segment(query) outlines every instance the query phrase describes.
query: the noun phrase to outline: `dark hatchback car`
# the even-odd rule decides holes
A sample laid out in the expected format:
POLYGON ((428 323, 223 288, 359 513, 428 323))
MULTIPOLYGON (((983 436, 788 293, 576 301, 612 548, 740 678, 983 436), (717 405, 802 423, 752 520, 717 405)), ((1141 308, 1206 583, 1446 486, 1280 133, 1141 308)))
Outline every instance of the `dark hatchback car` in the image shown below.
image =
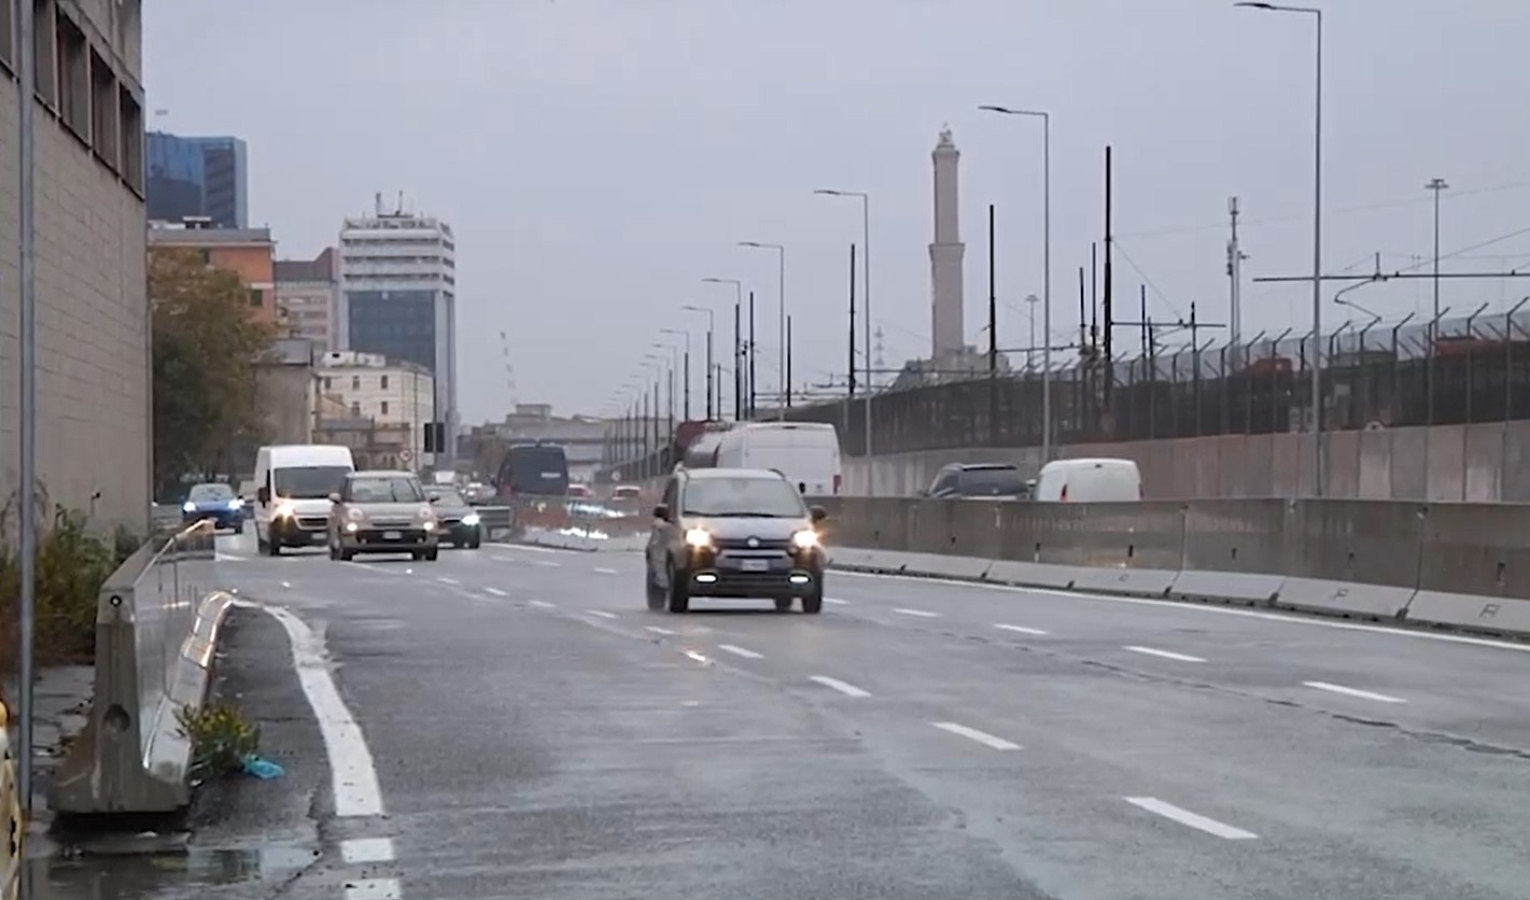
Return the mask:
POLYGON ((434 507, 440 528, 439 541, 450 542, 455 548, 479 549, 483 540, 479 514, 459 492, 452 488, 441 486, 428 486, 425 493, 434 507))
POLYGON ((948 464, 937 473, 930 486, 922 495, 935 499, 1030 499, 1033 491, 1033 483, 1024 477, 1016 465, 1003 463, 981 463, 977 464, 948 464))
POLYGON ((182 506, 182 522, 189 524, 206 519, 212 519, 217 529, 231 529, 237 534, 242 534, 245 520, 244 503, 239 499, 230 485, 223 483, 206 483, 193 486, 182 506))
POLYGON ((685 613, 692 598, 759 598, 773 600, 778 611, 787 612, 798 598, 805 613, 818 614, 823 605, 825 558, 817 527, 827 516, 822 508, 808 508, 799 491, 778 472, 743 469, 677 470, 668 482, 661 502, 654 510, 654 520, 648 543, 645 587, 649 609, 685 613))

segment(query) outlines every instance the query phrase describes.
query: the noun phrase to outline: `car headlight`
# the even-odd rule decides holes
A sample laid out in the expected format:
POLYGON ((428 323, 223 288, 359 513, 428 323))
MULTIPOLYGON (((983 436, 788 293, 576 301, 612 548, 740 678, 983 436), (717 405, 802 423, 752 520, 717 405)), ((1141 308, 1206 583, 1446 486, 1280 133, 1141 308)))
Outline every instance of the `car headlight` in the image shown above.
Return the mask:
POLYGON ((243 508, 243 499, 236 498, 229 501, 228 506, 229 510, 237 510, 243 508))
POLYGON ((702 548, 711 546, 712 542, 712 538, 709 532, 701 528, 693 528, 688 530, 685 535, 686 543, 690 546, 696 548, 702 548))
POLYGON ((288 502, 282 502, 276 506, 274 513, 274 517, 279 519, 290 518, 295 515, 295 510, 293 505, 288 502))
POLYGON ((186 501, 182 507, 183 511, 188 513, 195 512, 197 508, 196 504, 190 501, 186 501))
POLYGON ((480 521, 479 515, 475 513, 469 513, 463 517, 462 524, 470 527, 479 525, 480 521))
POLYGON ((346 531, 349 533, 353 533, 359 530, 359 523, 354 521, 353 521, 346 524, 346 531))
POLYGON ((432 520, 427 520, 422 523, 422 529, 427 533, 434 531, 436 523, 432 520))
POLYGON ((819 540, 817 533, 812 530, 802 530, 793 534, 792 538, 792 542, 795 547, 799 549, 809 549, 818 546, 819 540))

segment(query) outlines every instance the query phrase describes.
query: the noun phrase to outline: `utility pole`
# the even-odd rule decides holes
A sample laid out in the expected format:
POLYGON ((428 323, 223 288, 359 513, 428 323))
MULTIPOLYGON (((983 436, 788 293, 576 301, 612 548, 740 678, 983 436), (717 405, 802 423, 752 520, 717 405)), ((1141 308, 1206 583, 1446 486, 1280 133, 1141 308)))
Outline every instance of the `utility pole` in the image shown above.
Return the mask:
POLYGON ((1112 148, 1109 144, 1105 147, 1104 238, 1103 281, 1103 355, 1104 359, 1103 374, 1103 407, 1108 418, 1111 414, 1114 375, 1113 362, 1113 280, 1112 257, 1113 240, 1112 221, 1112 148))
POLYGON ((850 246, 849 291, 848 368, 848 399, 853 400, 856 390, 856 333, 855 328, 856 306, 856 260, 857 248, 853 242, 850 246))
POLYGON ((1440 281, 1440 204, 1442 191, 1450 187, 1442 178, 1435 178, 1424 187, 1433 192, 1433 262, 1432 273, 1433 315, 1428 332, 1429 340, 1426 368, 1427 378, 1426 423, 1433 426, 1435 420, 1436 366, 1435 362, 1439 323, 1441 312, 1440 281))
POLYGON ((748 400, 747 405, 749 418, 753 420, 757 407, 756 378, 756 367, 757 347, 755 337, 755 303, 754 292, 750 290, 748 300, 748 341, 746 347, 748 359, 747 384, 748 400))
POLYGON ((1231 196, 1228 202, 1230 222, 1230 236, 1227 246, 1227 273, 1230 280, 1229 307, 1229 348, 1233 357, 1230 361, 1236 368, 1239 364, 1237 354, 1241 346, 1241 263, 1249 257, 1241 251, 1238 230, 1238 222, 1240 214, 1239 197, 1231 196))
POLYGON ((995 447, 998 443, 999 428, 998 424, 999 412, 997 377, 997 351, 996 248, 995 205, 990 203, 988 207, 988 279, 989 283, 988 314, 988 416, 989 444, 995 447))
MULTIPOLYGON (((785 406, 788 410, 792 404, 792 316, 787 314, 785 323, 786 351, 784 372, 785 374, 785 406)), ((782 418, 784 419, 784 412, 782 418)))
POLYGON ((743 400, 744 393, 742 389, 743 365, 742 331, 741 318, 741 304, 736 301, 734 308, 733 351, 734 413, 735 421, 742 421, 744 417, 743 400))

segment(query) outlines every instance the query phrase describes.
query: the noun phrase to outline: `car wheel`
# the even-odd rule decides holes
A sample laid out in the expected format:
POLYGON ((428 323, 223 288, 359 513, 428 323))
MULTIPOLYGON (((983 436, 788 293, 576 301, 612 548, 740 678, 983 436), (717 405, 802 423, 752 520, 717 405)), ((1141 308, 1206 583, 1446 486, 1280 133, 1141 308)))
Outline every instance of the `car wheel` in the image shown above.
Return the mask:
POLYGON ((355 554, 353 550, 348 550, 342 547, 337 550, 339 560, 348 562, 352 560, 355 554))
POLYGON ((790 598, 779 598, 774 601, 776 611, 779 613, 785 613, 791 610, 794 601, 790 598))
POLYGON ((233 533, 236 535, 242 535, 244 532, 244 524, 242 520, 236 522, 233 526, 233 533))
POLYGON ((802 599, 802 608, 804 613, 809 614, 818 614, 822 611, 824 592, 821 582, 814 585, 813 589, 806 595, 802 599))
POLYGON ((679 614, 688 612, 689 597, 688 588, 684 574, 676 570, 672 560, 667 565, 667 571, 669 578, 667 601, 669 613, 679 614))
POLYGON ((280 556, 281 551, 281 546, 279 542, 273 539, 274 540, 268 540, 266 546, 266 551, 269 556, 274 557, 280 556))
POLYGON ((468 549, 476 550, 481 547, 482 539, 481 533, 475 531, 475 532, 467 544, 468 549))
POLYGON ((423 557, 425 561, 437 561, 439 554, 439 548, 432 548, 426 551, 425 550, 423 557))

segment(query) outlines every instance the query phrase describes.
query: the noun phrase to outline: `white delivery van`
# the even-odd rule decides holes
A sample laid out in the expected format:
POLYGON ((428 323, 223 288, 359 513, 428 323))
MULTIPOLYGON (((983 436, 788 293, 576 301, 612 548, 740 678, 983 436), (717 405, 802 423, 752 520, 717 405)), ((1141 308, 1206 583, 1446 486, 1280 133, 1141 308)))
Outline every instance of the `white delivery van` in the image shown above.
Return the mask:
POLYGON ((1053 461, 1043 467, 1037 480, 1034 495, 1035 502, 1136 502, 1142 499, 1143 491, 1141 473, 1133 460, 1108 458, 1085 458, 1053 461))
POLYGON ((326 543, 331 504, 330 495, 339 490, 344 479, 355 467, 349 447, 335 445, 271 445, 258 449, 255 471, 256 499, 253 517, 259 551, 274 556, 285 546, 306 546, 326 543))
POLYGON ((842 486, 841 452, 836 429, 832 425, 815 423, 772 422, 750 424, 723 433, 715 451, 715 466, 721 468, 771 469, 781 473, 806 496, 823 496, 840 494, 842 486))

